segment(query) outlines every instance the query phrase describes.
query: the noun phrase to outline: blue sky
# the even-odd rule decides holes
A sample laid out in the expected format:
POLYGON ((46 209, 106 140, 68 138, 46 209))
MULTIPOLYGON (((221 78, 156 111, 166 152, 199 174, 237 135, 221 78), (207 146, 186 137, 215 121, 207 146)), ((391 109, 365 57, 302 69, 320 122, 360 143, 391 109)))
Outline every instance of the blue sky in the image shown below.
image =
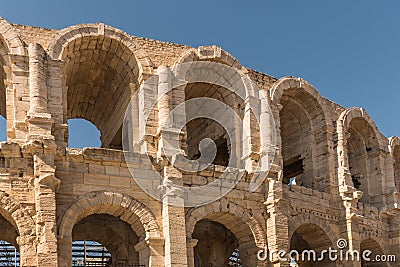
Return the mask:
POLYGON ((364 107, 374 120, 383 134, 387 136, 400 135, 399 112, 400 86, 398 80, 400 69, 400 1, 396 0, 375 1, 367 0, 337 0, 333 1, 307 0, 245 1, 199 1, 180 1, 176 0, 162 1, 45 1, 4 1, 0 6, 0 15, 10 22, 59 29, 75 24, 91 22, 103 22, 137 36, 145 37, 195 46, 217 44, 237 58, 243 65, 279 77, 288 75, 301 76, 314 85, 322 95, 346 107, 364 107))

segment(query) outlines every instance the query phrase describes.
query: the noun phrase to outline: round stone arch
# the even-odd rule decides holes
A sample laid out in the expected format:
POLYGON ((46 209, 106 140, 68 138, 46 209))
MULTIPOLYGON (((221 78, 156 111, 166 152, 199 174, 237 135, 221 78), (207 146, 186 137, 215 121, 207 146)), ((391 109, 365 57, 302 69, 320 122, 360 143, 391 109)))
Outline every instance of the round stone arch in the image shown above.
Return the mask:
POLYGON ((350 126, 351 121, 356 118, 361 118, 365 120, 372 128, 374 132, 376 138, 380 149, 386 152, 386 148, 383 141, 380 137, 381 137, 381 134, 377 127, 375 123, 365 110, 362 108, 352 107, 354 108, 349 108, 343 111, 340 116, 338 120, 337 130, 339 135, 338 134, 338 139, 346 137, 346 133, 347 133, 350 126))
POLYGON ((326 222, 315 216, 311 214, 302 214, 297 216, 289 218, 289 243, 295 231, 303 225, 312 224, 318 227, 324 231, 329 238, 333 246, 338 239, 338 236, 326 222))
POLYGON ((269 92, 271 104, 278 134, 277 142, 281 151, 280 156, 276 161, 280 161, 284 171, 282 179, 284 183, 288 182, 289 178, 299 175, 305 186, 327 192, 333 190, 337 183, 335 177, 331 174, 335 172, 333 151, 331 151, 333 136, 329 129, 333 127, 330 111, 325 100, 315 88, 315 87, 303 79, 290 76, 286 76, 281 78, 275 82, 269 92), (303 170, 298 169, 294 171, 292 176, 290 166, 302 159, 301 165, 297 164, 299 166, 303 166, 303 170), (295 137, 290 136, 292 127, 288 122, 296 122, 295 132, 299 135, 295 137), (302 145, 291 140, 302 140, 308 145, 300 146, 302 145), (320 157, 324 158, 324 164, 315 164, 320 157), (299 149, 291 149, 291 147, 296 147, 299 149), (323 140, 323 142, 317 142, 317 140, 323 140))
POLYGON ((249 96, 258 98, 261 90, 260 90, 246 73, 246 68, 243 67, 239 61, 230 54, 222 49, 218 46, 212 45, 214 46, 199 46, 197 49, 193 48, 184 51, 180 57, 175 62, 172 67, 172 70, 178 78, 188 81, 191 77, 186 80, 189 71, 195 62, 204 62, 204 64, 208 62, 213 62, 225 65, 234 69, 231 73, 227 73, 227 69, 221 69, 217 64, 213 65, 211 64, 205 65, 210 70, 214 72, 212 78, 209 77, 211 73, 207 73, 207 79, 213 79, 221 82, 220 86, 226 87, 235 86, 239 91, 238 95, 243 99, 245 99, 249 96), (236 82, 233 84, 225 79, 226 75, 236 82))
POLYGON ((0 16, 0 36, 3 37, 4 41, 5 41, 7 46, 8 46, 8 52, 11 54, 21 55, 25 55, 26 54, 26 50, 23 42, 17 32, 12 25, 2 18, 0 16))
POLYGON ((90 215, 102 213, 118 217, 123 221, 127 222, 140 239, 141 240, 148 238, 158 238, 162 237, 162 233, 154 215, 146 206, 132 197, 123 193, 104 191, 88 192, 75 200, 67 209, 61 219, 59 226, 59 236, 62 238, 67 238, 72 236, 72 232, 74 225, 82 219, 90 215))
MULTIPOLYGON (((379 131, 375 123, 372 119, 363 108, 352 107, 345 110, 340 114, 337 124, 338 145, 337 145, 339 181, 340 186, 347 186, 354 187, 352 175, 350 171, 349 153, 348 144, 348 140, 350 136, 350 126, 351 122, 355 119, 362 119, 366 124, 370 126, 373 132, 373 136, 375 140, 377 147, 380 151, 388 151, 387 143, 382 139, 382 135, 379 131)), ((385 169, 380 162, 379 165, 379 169, 381 172, 385 169)), ((378 157, 382 157, 379 154, 378 157)))
MULTIPOLYGON (((196 223, 204 219, 210 218, 214 215, 223 214, 227 214, 233 216, 238 220, 246 224, 251 231, 255 243, 258 248, 264 248, 267 244, 267 236, 265 231, 259 222, 252 216, 248 210, 241 206, 235 203, 229 201, 220 200, 194 209, 186 215, 186 234, 188 239, 190 239, 194 231, 196 223)), ((215 220, 223 225, 224 225, 223 221, 215 220)), ((234 234, 236 233, 230 229, 230 227, 225 225, 234 234)))
POLYGON ((50 57, 56 60, 63 60, 64 48, 76 39, 92 36, 102 36, 107 37, 121 43, 127 47, 135 57, 135 60, 138 65, 138 80, 143 79, 152 74, 153 67, 153 63, 146 53, 134 39, 134 38, 123 31, 101 23, 95 24, 83 24, 71 26, 59 31, 57 35, 49 44, 47 50, 50 57))
POLYGON ((327 109, 326 104, 323 98, 314 86, 309 83, 303 79, 289 76, 281 78, 275 82, 273 86, 270 90, 271 105, 279 110, 279 106, 283 95, 286 90, 294 89, 298 89, 303 90, 316 100, 319 107, 323 113, 323 116, 327 125, 331 125, 331 118, 330 113, 327 109))
POLYGON ((186 50, 170 69, 179 82, 171 87, 184 91, 185 97, 187 85, 203 84, 217 86, 225 89, 224 99, 232 103, 227 103, 241 118, 245 129, 249 129, 246 141, 238 140, 234 142, 242 145, 235 154, 246 161, 247 171, 251 173, 257 168, 258 162, 267 165, 268 157, 272 152, 262 151, 273 143, 275 136, 270 139, 268 135, 271 133, 270 126, 273 122, 270 118, 260 119, 261 116, 269 117, 268 106, 269 100, 264 96, 264 92, 258 88, 249 76, 246 69, 231 55, 217 46, 201 46, 196 49, 193 48, 186 50))
POLYGON ((387 244, 387 242, 384 238, 378 237, 372 237, 367 234, 368 233, 363 232, 361 233, 360 234, 360 245, 365 241, 371 240, 377 244, 379 245, 379 249, 381 249, 383 253, 383 254, 388 255, 389 253, 390 255, 389 250, 386 244, 387 244))
POLYGON ((20 262, 21 266, 36 266, 37 262, 36 255, 36 247, 37 243, 36 236, 36 225, 34 220, 27 210, 22 207, 19 201, 4 191, 0 191, 0 215, 2 216, 14 227, 18 234, 16 242, 19 246, 20 258, 20 262))
POLYGON ((0 191, 0 214, 14 226, 18 231, 20 236, 26 236, 35 235, 35 222, 30 214, 23 208, 18 200, 11 196, 7 193, 3 191, 0 191))
POLYGON ((313 97, 318 103, 321 109, 324 113, 324 117, 325 117, 327 122, 331 121, 330 120, 329 112, 327 111, 325 102, 323 98, 314 86, 309 83, 305 80, 301 78, 289 76, 280 78, 278 81, 276 81, 270 91, 270 95, 272 104, 276 106, 280 103, 281 98, 285 91, 291 89, 299 89, 303 90, 313 97))

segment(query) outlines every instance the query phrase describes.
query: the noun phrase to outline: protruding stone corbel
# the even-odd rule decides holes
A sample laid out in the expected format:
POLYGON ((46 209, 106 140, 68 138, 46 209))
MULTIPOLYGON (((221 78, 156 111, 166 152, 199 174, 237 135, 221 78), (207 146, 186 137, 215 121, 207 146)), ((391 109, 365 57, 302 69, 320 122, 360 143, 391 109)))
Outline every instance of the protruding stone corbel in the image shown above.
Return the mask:
POLYGON ((166 178, 163 180, 163 184, 158 187, 163 197, 163 198, 168 197, 174 197, 183 198, 184 194, 183 195, 183 190, 174 185, 174 183, 170 180, 166 178))
POLYGON ((21 149, 23 154, 27 154, 32 155, 40 153, 43 153, 43 143, 39 140, 30 140, 30 141, 24 144, 21 149))
POLYGON ((355 213, 349 213, 346 217, 346 219, 350 222, 360 222, 358 221, 362 220, 363 216, 355 213))
POLYGON ((34 179, 34 183, 35 187, 44 186, 45 186, 51 189, 55 192, 58 192, 61 182, 61 180, 55 177, 55 175, 51 173, 47 173, 39 176, 38 178, 34 179))

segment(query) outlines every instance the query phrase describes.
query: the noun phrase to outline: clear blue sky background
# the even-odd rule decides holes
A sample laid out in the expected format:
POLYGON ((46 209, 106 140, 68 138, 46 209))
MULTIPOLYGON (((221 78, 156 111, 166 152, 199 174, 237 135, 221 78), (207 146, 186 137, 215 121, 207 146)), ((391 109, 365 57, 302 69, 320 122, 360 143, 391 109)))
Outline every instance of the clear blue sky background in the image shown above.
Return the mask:
POLYGON ((45 1, 5 1, 0 4, 0 15, 10 22, 59 29, 78 23, 103 22, 134 35, 195 46, 217 44, 237 58, 243 65, 279 77, 288 75, 301 76, 314 85, 322 95, 346 107, 363 106, 375 121, 382 133, 387 136, 400 135, 400 82, 400 1, 396 0, 337 0, 333 1, 307 0, 245 1, 182 1, 175 0, 163 1, 45 1))

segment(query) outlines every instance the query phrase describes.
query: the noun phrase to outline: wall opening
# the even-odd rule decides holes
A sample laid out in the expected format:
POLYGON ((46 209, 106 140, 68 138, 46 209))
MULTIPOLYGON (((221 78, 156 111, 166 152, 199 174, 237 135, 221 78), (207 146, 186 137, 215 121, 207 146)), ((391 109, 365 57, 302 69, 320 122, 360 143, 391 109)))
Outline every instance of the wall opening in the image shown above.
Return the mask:
POLYGON ((283 183, 287 184, 290 182, 290 178, 297 177, 303 174, 304 174, 304 165, 303 160, 300 155, 297 156, 292 158, 284 162, 283 171, 283 183))
POLYGON ((1 231, 0 232, 0 266, 20 266, 20 260, 19 247, 16 240, 19 234, 15 227, 7 220, 2 216, 0 216, 0 227, 1 231))
POLYGON ((330 186, 329 161, 327 126, 323 110, 316 98, 301 88, 293 88, 285 90, 281 98, 280 103, 282 107, 279 114, 280 118, 280 131, 282 148, 283 166, 283 183, 288 184, 291 178, 296 178, 296 184, 321 191, 329 191, 330 186))
POLYGON ((93 266, 104 267, 111 266, 112 262, 111 255, 108 251, 106 247, 99 243, 95 241, 89 240, 80 240, 72 242, 72 267, 80 267, 93 266))
POLYGON ((210 266, 241 266, 240 253, 238 247, 238 240, 235 235, 222 224, 208 220, 202 220, 197 223, 192 237, 199 241, 194 249, 195 257, 195 267, 210 266))
POLYGON ((62 58, 65 62, 63 69, 64 79, 63 83, 65 104, 64 109, 64 119, 80 118, 88 120, 95 124, 101 133, 101 147, 105 148, 122 149, 122 127, 124 116, 130 100, 132 86, 138 83, 137 78, 139 75, 139 68, 134 55, 131 50, 118 40, 102 36, 88 36, 75 39, 69 43, 63 50, 62 58))
MULTIPOLYGON (((132 229, 131 226, 117 217, 106 214, 94 214, 82 219, 74 226, 72 234, 73 241, 76 247, 78 241, 81 242, 84 240, 94 241, 102 245, 97 245, 96 256, 102 262, 112 263, 112 265, 97 265, 100 266, 139 266, 139 254, 134 247, 139 241, 139 238, 132 229)), ((82 246, 80 248, 82 251, 82 246)))
POLYGON ((84 119, 69 119, 68 122, 69 131, 68 132, 68 142, 69 146, 74 148, 95 147, 101 147, 100 132, 94 124, 84 119))
POLYGON ((297 184, 310 188, 315 188, 312 157, 312 148, 313 136, 310 134, 311 130, 311 122, 302 107, 293 102, 288 99, 282 99, 283 107, 280 112, 281 134, 282 145, 283 167, 284 178, 283 182, 287 184, 291 178, 296 177, 297 184))
MULTIPOLYGON (((293 234, 290 241, 290 250, 296 250, 299 254, 298 258, 293 258, 292 261, 296 262, 300 266, 314 267, 321 266, 332 267, 336 266, 336 263, 329 260, 327 256, 325 261, 317 261, 317 259, 321 254, 322 250, 327 250, 332 247, 332 243, 327 235, 324 230, 314 224, 306 224, 299 227, 293 234), (312 250, 316 252, 316 259, 312 254, 309 259, 307 253, 303 261, 302 253, 307 250, 312 250)), ((297 255, 292 255, 294 257, 297 255)))
POLYGON ((350 123, 348 130, 350 134, 347 144, 347 146, 349 167, 354 187, 359 190, 365 192, 360 200, 361 202, 373 204, 381 201, 380 197, 382 193, 382 177, 380 167, 379 151, 380 151, 377 138, 371 126, 362 118, 354 118, 350 123))
POLYGON ((197 244, 194 248, 194 256, 195 266, 239 266, 254 267, 260 264, 257 258, 257 253, 260 246, 257 242, 253 233, 257 230, 251 228, 242 218, 227 212, 217 212, 204 217, 195 224, 191 237, 198 240, 197 244))
MULTIPOLYGON (((224 127, 216 121, 208 118, 199 118, 189 121, 186 125, 186 142, 183 148, 186 152, 189 159, 197 159, 200 157, 199 146, 200 141, 205 138, 209 138, 213 140, 217 148, 217 152, 213 162, 212 163, 216 165, 227 166, 229 162, 231 150, 231 142, 236 142, 236 144, 240 144, 242 140, 228 140, 230 139, 228 134, 224 127)), ((185 91, 185 101, 201 97, 211 98, 217 100, 230 107, 243 121, 244 113, 244 103, 239 97, 224 87, 206 83, 191 83, 186 86, 185 91)))
MULTIPOLYGON (((385 255, 379 243, 372 239, 366 239, 361 242, 360 247, 360 252, 368 250, 372 252, 372 254, 368 256, 370 257, 368 258, 373 259, 378 255, 385 255)), ((381 262, 377 262, 365 261, 362 257, 361 259, 361 266, 364 267, 369 267, 388 266, 386 263, 381 262)))

